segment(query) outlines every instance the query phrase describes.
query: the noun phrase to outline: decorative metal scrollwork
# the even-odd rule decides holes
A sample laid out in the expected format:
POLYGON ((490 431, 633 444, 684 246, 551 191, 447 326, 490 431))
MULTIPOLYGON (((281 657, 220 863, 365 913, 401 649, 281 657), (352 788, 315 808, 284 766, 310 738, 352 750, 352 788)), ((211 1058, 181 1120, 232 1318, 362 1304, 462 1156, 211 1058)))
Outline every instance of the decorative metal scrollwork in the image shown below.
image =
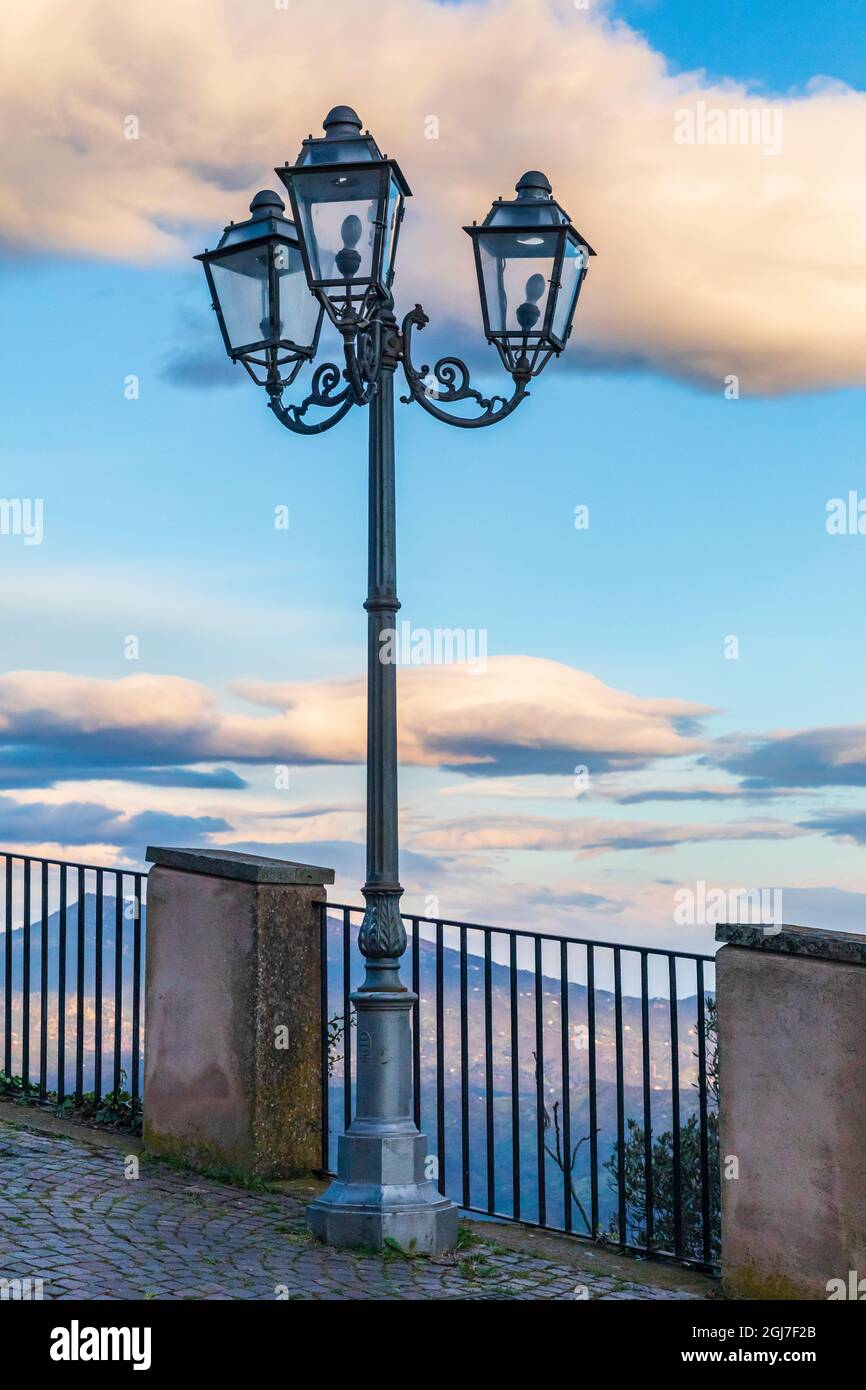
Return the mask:
POLYGON ((349 382, 356 404, 367 405, 377 390, 382 361, 382 325, 380 319, 376 319, 362 331, 344 334, 346 365, 346 377, 349 382))
POLYGON ((310 392, 301 404, 284 404, 281 400, 283 385, 278 383, 268 386, 269 406, 283 425, 297 433, 307 435, 319 434, 331 428, 342 420, 356 401, 351 383, 347 382, 338 390, 346 375, 334 364, 325 362, 319 365, 313 373, 310 392), (325 418, 312 422, 305 421, 304 417, 312 406, 333 412, 325 418))
POLYGON ((376 318, 367 326, 344 331, 345 367, 342 371, 333 363, 322 363, 313 372, 310 394, 299 404, 283 404, 282 395, 288 381, 272 377, 266 384, 271 409, 284 426, 304 436, 322 433, 340 422, 354 404, 368 405, 376 394, 385 359, 392 366, 401 359, 410 395, 400 397, 404 404, 416 400, 429 415, 460 428, 477 428, 494 424, 510 415, 528 394, 529 372, 513 372, 514 390, 510 398, 500 395, 486 396, 471 385, 469 368, 458 356, 441 357, 431 370, 426 364, 416 369, 411 358, 412 330, 424 328, 430 320, 418 304, 406 315, 399 335, 390 312, 376 318), (481 411, 473 416, 464 416, 444 408, 466 401, 473 401, 481 411), (312 407, 330 412, 325 418, 309 423, 305 418, 312 407))
POLYGON ((528 375, 514 374, 514 392, 510 398, 498 395, 487 397, 470 385, 470 371, 462 359, 450 356, 439 359, 432 370, 425 364, 418 369, 412 364, 411 343, 413 328, 423 329, 430 321, 419 304, 405 316, 402 327, 403 349, 403 365, 410 394, 400 398, 403 403, 418 402, 429 414, 449 424, 462 428, 476 428, 494 424, 508 416, 528 394, 527 385, 528 375), (482 413, 471 417, 461 416, 440 407, 471 399, 482 408, 482 413))

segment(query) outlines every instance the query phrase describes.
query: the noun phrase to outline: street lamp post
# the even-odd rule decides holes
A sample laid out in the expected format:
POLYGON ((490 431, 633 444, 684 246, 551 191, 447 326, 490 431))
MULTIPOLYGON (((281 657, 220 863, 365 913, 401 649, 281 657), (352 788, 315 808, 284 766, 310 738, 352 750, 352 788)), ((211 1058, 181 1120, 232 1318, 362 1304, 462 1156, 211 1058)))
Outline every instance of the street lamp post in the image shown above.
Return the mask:
POLYGON ((409 391, 403 402, 416 402, 431 416, 461 428, 480 428, 506 419, 528 394, 528 384, 566 344, 591 250, 554 199, 545 175, 533 170, 520 179, 515 200, 496 200, 483 224, 465 228, 473 241, 485 336, 496 348, 514 386, 510 396, 486 396, 471 386, 468 367, 457 357, 441 358, 431 370, 412 361, 412 335, 429 321, 417 304, 398 326, 391 293, 398 237, 409 188, 396 162, 383 156, 353 110, 337 106, 325 117, 323 137, 306 139, 296 164, 275 170, 290 193, 293 222, 285 218, 283 201, 270 190, 255 195, 247 221, 227 227, 218 247, 201 255, 227 352, 268 392, 268 405, 283 425, 301 435, 317 434, 335 426, 354 405, 369 406, 369 501, 367 725, 367 869, 359 944, 366 965, 364 981, 351 997, 357 1016, 357 1097, 353 1123, 339 1141, 338 1176, 307 1211, 313 1233, 331 1244, 380 1248, 390 1239, 406 1249, 433 1253, 454 1248, 458 1208, 441 1194, 428 1174, 427 1142, 412 1118, 410 1013, 417 997, 400 980, 400 961, 407 944, 400 908, 398 853, 396 665, 383 659, 385 637, 393 632, 397 610, 394 433, 394 375, 400 363, 409 391), (299 405, 283 401, 285 390, 315 355, 324 312, 343 338, 345 366, 323 363, 314 368, 310 392, 299 405), (460 414, 466 401, 475 413, 460 414))

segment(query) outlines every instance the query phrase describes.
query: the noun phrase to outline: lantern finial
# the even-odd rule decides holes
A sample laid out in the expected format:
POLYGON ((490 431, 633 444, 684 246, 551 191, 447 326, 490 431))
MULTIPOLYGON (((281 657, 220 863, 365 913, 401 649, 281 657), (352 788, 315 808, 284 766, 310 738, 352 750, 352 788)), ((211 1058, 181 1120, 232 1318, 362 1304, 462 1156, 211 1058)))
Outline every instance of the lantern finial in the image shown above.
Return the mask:
POLYGON ((286 207, 278 193, 269 189, 263 189, 256 194, 249 205, 250 212, 256 214, 261 209, 273 208, 282 213, 286 207))
POLYGON ((548 199, 552 196, 552 187, 546 176, 541 171, 533 170, 525 172, 515 186, 516 191, 520 201, 548 199))
POLYGON ((348 106, 343 105, 332 108, 325 117, 323 124, 327 139, 352 138, 362 129, 362 123, 354 109, 348 106))

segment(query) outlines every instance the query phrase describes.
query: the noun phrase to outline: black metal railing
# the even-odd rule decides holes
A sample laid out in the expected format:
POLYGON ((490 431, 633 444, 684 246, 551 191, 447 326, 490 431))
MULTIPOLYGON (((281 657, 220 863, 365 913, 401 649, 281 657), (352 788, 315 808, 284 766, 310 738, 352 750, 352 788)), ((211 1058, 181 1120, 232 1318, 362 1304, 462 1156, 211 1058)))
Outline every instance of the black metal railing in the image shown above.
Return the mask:
POLYGON ((0 852, 0 971, 2 975, 2 1042, 0 1048, 5 1093, 65 1103, 128 1094, 128 1109, 139 1111, 143 1078, 143 1006, 142 983, 146 873, 0 852))
MULTIPOLYGON (((709 956, 406 915, 409 946, 404 967, 414 992, 412 1055, 414 1118, 430 1140, 430 1174, 465 1210, 602 1240, 644 1254, 667 1255, 708 1268, 719 1260, 718 1093, 713 959, 709 956)), ((0 1067, 4 1076, 0 1093, 72 1104, 128 1092, 128 1111, 140 1113, 143 1078, 146 873, 0 852, 0 1067)), ((322 911, 324 1049, 322 1167, 334 1171, 337 1135, 352 1121, 356 1056, 350 993, 364 973, 356 938, 363 908, 328 903, 322 911)))
MULTIPOLYGON (((413 1009, 414 1119, 430 1140, 429 1168, 441 1190, 468 1211, 571 1233, 645 1254, 667 1256, 708 1268, 719 1260, 718 1084, 716 1058, 714 964, 707 956, 407 915, 406 978, 419 998, 413 1009)), ((337 1135, 351 1122, 355 1079, 354 1019, 349 995, 362 977, 363 962, 355 943, 363 909, 328 903, 322 911, 326 1052, 323 1068, 323 1170, 334 1172, 337 1135)))

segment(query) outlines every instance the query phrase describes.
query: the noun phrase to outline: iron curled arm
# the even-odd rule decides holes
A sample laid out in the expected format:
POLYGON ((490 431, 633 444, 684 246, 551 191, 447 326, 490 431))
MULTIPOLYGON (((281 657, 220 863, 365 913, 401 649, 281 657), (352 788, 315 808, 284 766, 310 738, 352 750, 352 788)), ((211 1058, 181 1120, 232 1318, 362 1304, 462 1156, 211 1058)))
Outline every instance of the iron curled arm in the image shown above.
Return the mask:
POLYGON ((351 383, 346 383, 338 390, 344 380, 344 375, 334 363, 321 363, 313 373, 310 392, 301 404, 284 404, 282 400, 283 385, 279 383, 268 384, 269 407, 282 424, 294 432, 306 435, 319 434, 331 428, 342 420, 356 401, 351 383), (303 418, 312 407, 332 411, 323 419, 309 423, 303 418))
POLYGON ((382 324, 377 318, 363 331, 344 331, 344 345, 346 364, 345 375, 355 402, 360 405, 368 405, 376 392, 382 359, 382 324))
POLYGON ((403 403, 418 402, 426 412, 449 424, 462 428, 478 428, 497 423, 511 414, 528 394, 527 378, 514 374, 514 390, 510 398, 498 395, 487 397, 471 386, 469 369, 462 359, 455 357, 443 357, 438 360, 432 370, 425 364, 417 368, 412 364, 411 341, 414 327, 422 330, 430 321, 419 304, 404 317, 402 328, 403 346, 403 365, 410 395, 401 397, 403 403), (471 399, 482 408, 481 413, 471 417, 456 415, 440 407, 471 399))

